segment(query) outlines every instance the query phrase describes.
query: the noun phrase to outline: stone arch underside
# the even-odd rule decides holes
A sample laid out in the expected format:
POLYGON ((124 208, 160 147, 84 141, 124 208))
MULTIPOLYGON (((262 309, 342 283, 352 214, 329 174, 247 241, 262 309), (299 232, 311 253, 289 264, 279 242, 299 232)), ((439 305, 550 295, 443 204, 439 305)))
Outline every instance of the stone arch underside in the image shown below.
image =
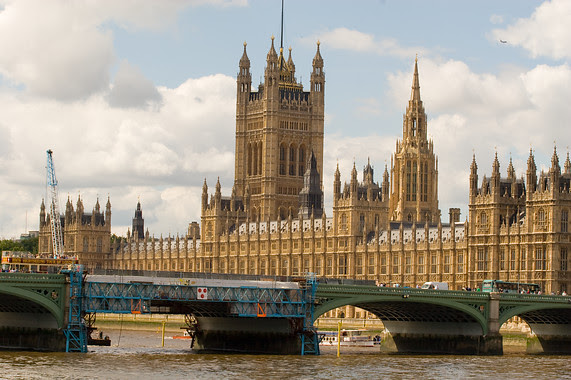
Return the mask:
POLYGON ((59 308, 57 304, 39 293, 30 290, 26 290, 15 287, 0 287, 0 325, 4 326, 19 327, 50 328, 58 329, 63 327, 64 323, 63 311, 59 308))
POLYGON ((406 299, 398 300, 393 297, 392 299, 376 300, 374 298, 357 300, 347 299, 348 298, 331 300, 318 306, 315 311, 314 318, 318 318, 322 314, 336 308, 351 305, 365 310, 377 316, 383 323, 389 332, 394 333, 417 334, 459 335, 480 336, 487 334, 487 323, 484 316, 475 305, 468 305, 460 303, 450 303, 446 304, 437 302, 413 301, 406 299))

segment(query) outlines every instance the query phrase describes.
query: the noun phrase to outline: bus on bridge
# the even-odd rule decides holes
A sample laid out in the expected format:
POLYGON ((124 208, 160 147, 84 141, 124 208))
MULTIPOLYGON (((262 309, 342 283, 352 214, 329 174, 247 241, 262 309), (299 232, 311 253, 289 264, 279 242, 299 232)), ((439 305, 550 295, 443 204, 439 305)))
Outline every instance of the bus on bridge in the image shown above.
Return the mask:
POLYGON ((530 283, 510 282, 498 280, 484 280, 482 284, 482 292, 514 293, 529 294, 541 294, 540 289, 541 291, 539 284, 530 283))

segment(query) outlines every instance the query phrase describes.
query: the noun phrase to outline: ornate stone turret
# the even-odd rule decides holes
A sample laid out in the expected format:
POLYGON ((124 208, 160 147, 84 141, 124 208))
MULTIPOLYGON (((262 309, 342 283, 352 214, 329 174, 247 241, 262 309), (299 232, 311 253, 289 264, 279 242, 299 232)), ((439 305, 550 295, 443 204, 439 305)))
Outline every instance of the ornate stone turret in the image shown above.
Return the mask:
POLYGON ((110 198, 108 195, 108 200, 106 204, 105 218, 106 222, 110 227, 111 224, 111 217, 112 213, 111 212, 111 207, 110 198))
POLYGON ((388 201, 390 189, 389 174, 388 170, 387 165, 385 165, 385 169, 383 174, 382 191, 382 200, 383 202, 388 201))
POLYGON ((204 181, 202 189, 202 210, 205 210, 208 206, 208 188, 207 183, 205 178, 204 181))
POLYGON ((527 162, 526 182, 527 186, 527 198, 529 199, 532 193, 536 191, 537 183, 537 170, 532 150, 530 147, 530 153, 527 162))
POLYGON ((216 208, 221 208, 221 185, 218 177, 215 189, 215 200, 216 208))
POLYGON ((350 189, 351 195, 356 197, 358 195, 357 193, 358 185, 357 176, 357 172, 355 164, 355 161, 351 172, 351 176, 350 189))
POLYGON ((46 211, 45 205, 43 197, 42 200, 40 208, 40 227, 45 225, 46 223, 46 211))
POLYGON ((323 192, 320 185, 320 176, 317 168, 317 164, 315 156, 312 151, 308 160, 307 169, 304 175, 304 186, 300 192, 300 218, 310 218, 308 217, 320 218, 323 213, 323 192))
POLYGON ((495 199, 497 199, 497 197, 501 196, 500 191, 500 166, 499 161, 497 156, 497 152, 496 151, 494 160, 492 165, 491 184, 491 192, 495 199))
POLYGON ((244 49, 243 54, 239 62, 239 72, 237 78, 237 90, 238 104, 245 104, 248 99, 251 89, 251 82, 252 82, 250 70, 250 61, 247 55, 246 48, 246 42, 244 42, 244 49))
POLYGON ((323 69, 324 63, 320 53, 320 43, 318 40, 316 53, 312 63, 313 70, 311 74, 310 85, 310 89, 312 100, 314 104, 323 106, 324 102, 324 95, 325 77, 323 69))
POLYGON ((144 220, 142 216, 142 211, 140 201, 139 201, 136 208, 134 217, 132 220, 132 227, 133 235, 135 239, 143 239, 145 235, 144 232, 144 220))
POLYGON ((334 198, 337 199, 339 198, 341 191, 341 182, 340 177, 339 164, 337 163, 336 169, 334 175, 333 192, 334 190, 334 198))
POLYGON ((473 158, 472 162, 470 166, 470 179, 469 177, 470 185, 470 190, 469 188, 470 196, 470 203, 473 203, 478 191, 478 179, 477 168, 478 170, 477 164, 475 158, 475 154, 473 154, 473 158))

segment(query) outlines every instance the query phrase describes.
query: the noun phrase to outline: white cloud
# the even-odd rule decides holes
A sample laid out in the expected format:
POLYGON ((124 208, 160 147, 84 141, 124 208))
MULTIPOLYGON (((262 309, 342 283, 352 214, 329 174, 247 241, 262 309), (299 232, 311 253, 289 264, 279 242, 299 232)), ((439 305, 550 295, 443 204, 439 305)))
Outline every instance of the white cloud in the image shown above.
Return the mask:
POLYGON ((37 228, 40 201, 45 195, 45 173, 46 149, 52 148, 60 190, 60 204, 65 205, 65 195, 70 193, 75 205, 80 188, 86 210, 91 210, 98 194, 102 198, 109 194, 113 207, 113 231, 124 233, 127 229, 117 230, 129 224, 136 204, 135 200, 140 194, 143 206, 155 231, 185 232, 188 222, 198 219, 200 211, 199 205, 200 187, 206 176, 213 186, 216 176, 221 176, 221 181, 231 187, 233 171, 233 140, 235 101, 235 79, 222 75, 187 80, 177 88, 158 88, 164 103, 160 110, 112 108, 108 105, 104 95, 93 96, 82 102, 67 103, 23 95, 0 94, 0 103, 4 109, 0 131, 2 153, 0 157, 0 179, 3 184, 0 200, 0 209, 12 211, 0 215, 0 236, 15 236, 23 232, 26 210, 29 216, 30 229, 37 228))
POLYGON ((493 24, 502 24, 504 21, 503 16, 495 14, 492 14, 490 17, 490 22, 493 24))
POLYGON ((112 87, 108 96, 109 104, 114 107, 121 107, 128 108, 132 107, 139 108, 146 108, 150 106, 159 107, 162 97, 152 82, 146 78, 138 68, 131 65, 125 60, 121 62, 112 87))
POLYGON ((397 40, 392 38, 387 38, 377 39, 374 35, 361 32, 356 30, 352 30, 344 27, 340 27, 332 30, 326 30, 315 35, 301 38, 301 42, 305 44, 312 45, 318 40, 326 44, 328 48, 333 49, 345 50, 359 52, 368 52, 379 55, 393 56, 410 58, 416 54, 421 54, 427 51, 424 47, 404 47, 400 46, 397 40))
POLYGON ((520 46, 529 51, 532 57, 546 56, 555 59, 571 58, 571 33, 569 33, 569 21, 571 17, 571 2, 567 0, 553 0, 542 3, 529 18, 518 19, 514 24, 508 26, 504 29, 497 29, 492 32, 494 39, 500 39, 508 41, 509 44, 520 46))

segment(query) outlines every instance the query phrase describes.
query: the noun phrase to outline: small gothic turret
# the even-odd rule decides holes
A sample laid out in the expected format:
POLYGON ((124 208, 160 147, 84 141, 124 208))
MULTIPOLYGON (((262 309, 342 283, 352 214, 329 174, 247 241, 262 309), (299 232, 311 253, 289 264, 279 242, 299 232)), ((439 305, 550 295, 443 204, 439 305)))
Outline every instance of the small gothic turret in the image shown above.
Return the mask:
POLYGON ((337 164, 334 176, 334 185, 333 183, 334 198, 337 199, 339 198, 341 190, 341 185, 340 176, 339 165, 337 162, 337 164))
POLYGON ((252 82, 250 70, 250 61, 247 55, 246 48, 246 42, 244 42, 244 51, 239 63, 239 72, 237 78, 237 94, 238 92, 237 102, 245 104, 247 102, 251 88, 251 82, 252 82))
POLYGON ((497 154, 497 152, 496 152, 492 167, 491 184, 492 189, 492 193, 496 195, 501 195, 500 192, 500 166, 497 154))
POLYGON ((351 172, 351 176, 350 189, 352 195, 357 196, 358 185, 357 176, 357 172, 356 167, 354 162, 353 168, 351 172))
POLYGON ((478 189, 478 179, 477 168, 478 170, 477 164, 475 158, 475 154, 473 154, 473 158, 472 162, 470 166, 470 202, 473 202, 475 197, 476 197, 478 189))
POLYGON ((528 198, 536 190, 537 184, 537 170, 532 150, 530 147, 530 153, 527 162, 527 171, 526 176, 527 194, 528 198))
POLYGON ((389 174, 387 165, 385 163, 385 169, 383 174, 382 191, 382 201, 386 201, 388 199, 389 195, 390 184, 389 181, 389 174))
POLYGON ((111 224, 111 207, 110 198, 108 195, 108 200, 106 204, 105 218, 106 224, 110 226, 111 224))
POLYGON ((317 162, 314 154, 312 150, 307 163, 307 169, 304 174, 304 186, 300 192, 299 196, 300 208, 300 217, 305 218, 313 217, 320 218, 323 212, 323 192, 320 186, 320 176, 317 167, 317 162))
POLYGON ((134 217, 132 220, 132 225, 133 237, 136 239, 143 239, 144 237, 144 220, 142 216, 142 211, 140 201, 137 204, 134 217))
POLYGON ((515 181, 516 177, 515 170, 513 166, 512 159, 510 156, 510 160, 507 171, 507 178, 512 181, 515 181))
POLYGON ((363 181, 365 185, 368 185, 373 184, 374 178, 373 173, 374 175, 374 171, 370 163, 370 158, 368 158, 368 160, 367 164, 364 168, 363 173, 363 181))
POLYGON ((551 161, 550 173, 559 175, 561 171, 560 164, 559 166, 559 161, 556 149, 556 147, 554 147, 554 149, 551 161))
POLYGON ((218 177, 215 189, 215 201, 216 207, 220 207, 221 205, 221 187, 219 179, 219 177, 218 177))
POLYGON ((202 189, 202 210, 204 210, 207 208, 208 204, 208 188, 206 180, 206 178, 205 177, 202 189))
POLYGON ((322 105, 324 104, 324 93, 325 77, 323 69, 323 60, 320 53, 320 43, 318 40, 317 45, 317 50, 312 64, 313 70, 311 74, 310 85, 310 90, 313 101, 315 104, 322 105))
POLYGON ((46 222, 46 216, 44 199, 42 197, 42 202, 40 208, 40 226, 44 225, 46 222))
POLYGON ((567 155, 566 160, 564 164, 564 174, 568 175, 571 174, 571 162, 569 156, 569 152, 567 152, 567 155))
POLYGON ((278 56, 274 47, 274 38, 272 35, 271 42, 271 46, 267 56, 266 66, 265 71, 265 83, 266 87, 277 86, 277 79, 279 71, 278 62, 278 56))

